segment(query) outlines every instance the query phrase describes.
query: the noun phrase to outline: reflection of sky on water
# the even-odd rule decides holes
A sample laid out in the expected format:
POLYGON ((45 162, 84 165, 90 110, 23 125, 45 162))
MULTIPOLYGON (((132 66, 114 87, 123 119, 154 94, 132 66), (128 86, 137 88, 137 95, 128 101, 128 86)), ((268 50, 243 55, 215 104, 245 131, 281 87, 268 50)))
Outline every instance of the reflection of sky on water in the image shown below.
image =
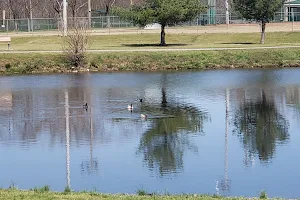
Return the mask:
POLYGON ((102 192, 127 192, 132 193, 141 188, 151 191, 178 193, 216 193, 216 180, 221 194, 253 196, 258 194, 262 189, 266 189, 269 195, 291 197, 300 196, 296 189, 298 177, 299 159, 296 153, 299 147, 298 142, 299 121, 296 104, 299 104, 299 69, 294 69, 280 70, 223 70, 196 72, 158 73, 116 73, 69 75, 12 76, 0 78, 0 140, 0 150, 3 154, 0 158, 2 165, 0 186, 7 188, 12 181, 20 188, 29 188, 49 184, 53 190, 63 190, 66 184, 65 90, 68 91, 69 98, 71 187, 76 190, 89 189, 97 189, 102 192), (256 151, 249 156, 247 146, 241 142, 241 137, 234 133, 234 118, 239 108, 247 101, 256 102, 260 97, 261 88, 265 89, 268 102, 274 102, 277 111, 288 121, 290 138, 284 143, 276 142, 272 156, 262 163, 256 151), (201 131, 189 131, 187 127, 193 128, 192 124, 186 127, 179 123, 196 123, 189 120, 192 110, 197 110, 197 116, 207 116, 201 123, 201 131), (225 144, 226 89, 228 90, 229 106, 227 146, 229 152, 224 152, 225 144), (162 88, 165 88, 166 96, 170 110, 180 108, 177 116, 161 108, 162 104, 162 88), (151 131, 149 143, 139 151, 144 136, 151 131), (164 144, 162 130, 173 131, 174 136, 166 134, 168 142, 164 144), (146 111, 149 116, 147 121, 139 119, 141 111, 146 111), (126 108, 132 101, 136 109, 131 113, 126 108), (87 113, 82 107, 84 102, 88 102, 90 106, 87 113), (227 191, 222 190, 227 179, 230 185, 227 191), (144 105, 138 104, 137 98, 144 98, 144 105), (290 186, 282 188, 281 182, 290 186), (228 173, 224 175, 226 162, 228 173), (176 123, 169 127, 164 127, 171 123, 176 123), (174 120, 167 118, 176 116, 174 120), (159 169, 163 169, 162 175, 159 169))

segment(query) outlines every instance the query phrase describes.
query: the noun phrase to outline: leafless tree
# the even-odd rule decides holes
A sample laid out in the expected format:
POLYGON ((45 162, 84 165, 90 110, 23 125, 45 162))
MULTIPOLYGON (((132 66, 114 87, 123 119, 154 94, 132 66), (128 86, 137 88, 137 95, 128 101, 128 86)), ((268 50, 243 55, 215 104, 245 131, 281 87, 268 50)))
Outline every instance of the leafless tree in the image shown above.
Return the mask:
MULTIPOLYGON (((62 0, 0 0, 0 10, 6 10, 6 19, 13 19, 30 18, 31 13, 33 18, 48 18, 61 17, 62 13, 62 0)), ((111 14, 110 13, 112 6, 128 6, 133 3, 133 4, 137 4, 145 0, 91 0, 92 10, 104 10, 107 16, 111 14)), ((88 13, 87 0, 68 0, 68 15, 74 18, 79 17, 87 17, 88 13)))
POLYGON ((13 19, 19 19, 21 17, 22 9, 22 4, 19 3, 22 3, 18 0, 6 0, 6 5, 9 10, 11 15, 13 19))
POLYGON ((37 12, 40 14, 34 13, 35 15, 35 17, 48 18, 53 18, 55 17, 57 12, 55 10, 53 7, 53 2, 52 2, 48 0, 41 0, 41 3, 40 3, 38 8, 36 8, 40 10, 43 12, 37 12))
POLYGON ((68 31, 68 35, 64 40, 64 44, 63 49, 65 53, 66 57, 67 60, 69 64, 75 67, 80 67, 84 65, 86 55, 86 51, 88 47, 88 34, 86 25, 80 24, 81 23, 77 23, 73 25, 73 27, 68 31))
MULTIPOLYGON (((87 6, 87 1, 85 0, 69 0, 68 3, 69 8, 71 12, 73 20, 75 18, 78 11, 83 8, 87 6)), ((86 9, 87 11, 87 8, 86 9)))
POLYGON ((60 0, 53 0, 53 5, 52 3, 53 7, 53 8, 56 12, 61 19, 63 7, 63 2, 60 0))

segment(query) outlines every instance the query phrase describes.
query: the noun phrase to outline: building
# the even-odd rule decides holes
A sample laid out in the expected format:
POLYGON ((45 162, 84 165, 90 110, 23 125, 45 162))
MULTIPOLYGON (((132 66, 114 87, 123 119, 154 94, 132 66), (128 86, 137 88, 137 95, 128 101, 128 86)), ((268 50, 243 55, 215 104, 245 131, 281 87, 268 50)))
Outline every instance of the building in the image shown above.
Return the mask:
POLYGON ((284 21, 300 21, 300 0, 287 0, 283 7, 284 13, 284 21))

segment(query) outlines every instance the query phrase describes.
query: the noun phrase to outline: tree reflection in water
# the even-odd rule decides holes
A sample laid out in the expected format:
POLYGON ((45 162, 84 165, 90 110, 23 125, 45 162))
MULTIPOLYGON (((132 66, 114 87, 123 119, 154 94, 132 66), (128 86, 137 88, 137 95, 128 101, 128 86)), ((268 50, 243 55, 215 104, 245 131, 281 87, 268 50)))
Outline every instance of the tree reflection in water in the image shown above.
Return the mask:
POLYGON ((137 152, 143 154, 144 158, 144 161, 150 170, 158 169, 158 174, 161 176, 172 173, 177 173, 183 170, 183 156, 185 149, 191 150, 194 152, 198 151, 197 147, 192 142, 188 133, 203 133, 203 124, 206 119, 208 119, 208 115, 194 107, 190 106, 179 106, 168 103, 167 98, 167 94, 164 86, 162 89, 162 100, 161 105, 157 107, 149 105, 143 105, 142 109, 158 113, 169 117, 167 117, 152 119, 152 125, 150 129, 145 132, 141 139, 139 148, 137 152))
MULTIPOLYGON (((258 153, 260 160, 266 162, 273 157, 274 151, 275 153, 276 143, 281 143, 285 142, 289 139, 288 126, 289 128, 288 122, 279 112, 277 109, 273 98, 269 98, 267 99, 265 91, 262 88, 261 96, 258 100, 254 101, 245 101, 240 105, 235 114, 234 119, 234 126, 237 128, 233 131, 239 135, 246 151, 247 157, 251 158, 254 154, 258 153)), ((246 167, 249 164, 245 163, 246 167)))

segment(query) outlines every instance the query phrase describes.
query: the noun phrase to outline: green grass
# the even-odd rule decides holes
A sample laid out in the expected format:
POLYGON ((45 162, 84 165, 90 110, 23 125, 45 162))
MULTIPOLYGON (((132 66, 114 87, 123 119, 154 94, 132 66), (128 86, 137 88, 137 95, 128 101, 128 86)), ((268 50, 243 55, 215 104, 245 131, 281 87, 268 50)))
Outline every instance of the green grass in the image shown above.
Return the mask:
MULTIPOLYGON (((227 68, 277 67, 298 67, 300 64, 299 48, 292 48, 290 49, 243 50, 211 51, 188 51, 166 52, 133 52, 91 53, 87 54, 86 65, 79 70, 85 71, 88 69, 91 71, 138 71, 143 70, 147 71, 162 70, 212 69, 227 68)), ((159 34, 134 34, 120 35, 90 36, 90 49, 109 49, 116 50, 125 49, 130 50, 152 48, 190 48, 213 47, 248 47, 263 46, 258 44, 260 33, 211 33, 209 34, 167 34, 167 42, 171 46, 163 47, 157 46, 159 39, 159 34)), ((29 54, 0 54, 0 74, 50 73, 71 72, 71 67, 61 54, 39 53, 33 53, 29 54)), ((12 38, 12 48, 15 50, 61 50, 61 45, 63 41, 62 37, 58 36, 20 36, 12 38)), ((272 32, 267 34, 267 38, 265 46, 300 45, 300 32, 272 32)), ((5 45, 0 45, 0 50, 5 49, 5 45)))
POLYGON ((0 74, 15 74, 38 73, 51 73, 64 72, 71 68, 70 66, 67 66, 67 62, 64 59, 60 54, 5 54, 1 54, 0 57, 0 74))
POLYGON ((217 199, 222 200, 249 200, 249 198, 237 197, 230 197, 226 198, 221 196, 197 195, 192 194, 176 195, 159 195, 155 194, 151 195, 143 195, 115 194, 103 194, 95 192, 89 192, 85 191, 81 192, 71 192, 67 193, 61 192, 42 192, 31 190, 28 191, 20 190, 0 189, 0 200, 54 200, 52 199, 61 200, 96 200, 101 199, 112 200, 116 200, 120 199, 125 200, 140 200, 145 199, 168 200, 180 200, 184 199, 191 200, 213 200, 217 199))
MULTIPOLYGON (((94 35, 90 36, 90 49, 130 49, 161 48, 190 48, 213 47, 247 47, 262 46, 258 44, 260 37, 260 33, 215 33, 193 34, 166 34, 166 42, 172 46, 160 47, 156 46, 159 42, 160 34, 153 34, 145 33, 143 34, 134 34, 112 35, 94 35)), ((62 37, 58 36, 20 36, 12 38, 11 47, 14 50, 60 50, 62 49, 61 45, 63 41, 62 37)), ((266 43, 264 46, 271 46, 300 45, 300 32, 271 32, 266 34, 266 43)), ((4 45, 0 45, 0 50, 6 50, 8 46, 4 45)))
POLYGON ((32 189, 31 190, 35 192, 41 192, 39 193, 49 192, 50 190, 50 186, 48 185, 46 185, 40 188, 36 187, 32 189))
POLYGON ((146 195, 147 193, 147 191, 143 189, 138 189, 136 193, 138 195, 146 195))
MULTIPOLYGON (((187 70, 194 69, 198 70, 207 69, 240 68, 261 68, 284 67, 296 67, 300 66, 300 48, 292 48, 290 49, 279 49, 257 50, 237 50, 215 51, 191 51, 169 52, 135 52, 93 53, 87 54, 86 62, 85 66, 79 69, 79 71, 101 71, 148 71, 171 70, 187 70)), ((38 73, 50 73, 71 72, 71 68, 61 54, 56 54, 37 53, 33 54, 0 54, 0 74, 15 74, 38 73)))

